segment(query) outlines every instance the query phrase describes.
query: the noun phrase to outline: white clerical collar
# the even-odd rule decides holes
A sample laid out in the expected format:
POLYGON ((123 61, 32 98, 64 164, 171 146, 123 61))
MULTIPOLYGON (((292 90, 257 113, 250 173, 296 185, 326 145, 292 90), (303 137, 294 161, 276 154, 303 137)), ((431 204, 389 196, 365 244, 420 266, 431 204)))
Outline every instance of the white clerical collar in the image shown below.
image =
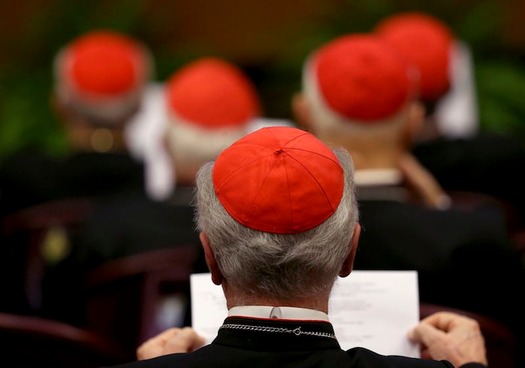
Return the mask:
POLYGON ((283 307, 261 306, 237 306, 231 308, 228 312, 228 316, 250 317, 261 318, 284 319, 309 320, 329 321, 328 315, 321 311, 310 309, 294 307, 283 307))
POLYGON ((403 178, 402 174, 399 170, 395 169, 365 169, 361 170, 356 170, 354 174, 354 181, 358 186, 383 185, 397 185, 401 183, 403 178))

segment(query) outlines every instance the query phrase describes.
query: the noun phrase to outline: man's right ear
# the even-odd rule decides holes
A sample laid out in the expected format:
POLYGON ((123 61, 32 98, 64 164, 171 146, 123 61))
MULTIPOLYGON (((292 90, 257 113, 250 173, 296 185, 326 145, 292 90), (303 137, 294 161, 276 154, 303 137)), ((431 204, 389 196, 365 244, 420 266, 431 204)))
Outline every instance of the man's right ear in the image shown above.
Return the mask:
POLYGON ((355 225, 354 232, 352 239, 349 245, 350 250, 348 255, 343 264, 339 274, 340 277, 347 277, 352 271, 356 253, 358 246, 360 236, 361 232, 361 226, 359 223, 355 225))
POLYGON ((425 122, 425 108, 423 104, 419 101, 415 100, 410 103, 408 114, 408 121, 407 142, 407 146, 411 147, 417 139, 417 137, 421 135, 423 131, 425 122))
POLYGON ((307 100, 301 92, 299 92, 293 95, 292 102, 292 108, 294 116, 295 121, 298 125, 301 128, 308 131, 311 127, 310 109, 307 100))
POLYGON ((209 239, 205 233, 201 232, 199 236, 205 255, 205 260, 208 267, 210 271, 213 283, 220 286, 223 282, 224 278, 219 268, 213 251, 210 245, 209 239))

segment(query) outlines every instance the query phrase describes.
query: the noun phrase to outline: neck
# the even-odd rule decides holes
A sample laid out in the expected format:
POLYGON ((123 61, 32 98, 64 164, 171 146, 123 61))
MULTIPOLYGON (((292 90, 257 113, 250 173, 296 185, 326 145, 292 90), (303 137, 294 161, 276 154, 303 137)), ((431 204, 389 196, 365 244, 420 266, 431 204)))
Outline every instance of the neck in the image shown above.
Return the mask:
POLYGON ((290 307, 280 306, 241 306, 239 307, 234 307, 228 310, 228 317, 248 317, 268 319, 305 320, 330 321, 327 313, 320 311, 307 308, 290 307))
POLYGON ((319 137, 324 141, 335 147, 341 147, 347 150, 351 155, 354 163, 354 167, 358 170, 363 169, 379 169, 398 168, 402 156, 405 155, 408 149, 406 142, 402 138, 402 134, 397 132, 391 132, 372 134, 366 134, 362 132, 354 134, 345 134, 325 136, 319 137))
POLYGON ((371 154, 368 152, 359 150, 351 149, 347 149, 352 157, 354 164, 356 170, 375 169, 398 169, 400 164, 400 160, 404 152, 394 150, 379 152, 375 152, 375 154, 371 154))
POLYGON ((236 293, 229 291, 229 288, 223 285, 223 289, 227 302, 228 309, 239 306, 269 306, 292 307, 311 309, 321 311, 328 314, 328 308, 329 292, 324 295, 317 295, 308 297, 289 299, 283 299, 254 295, 253 294, 247 295, 240 293, 236 293))
POLYGON ((95 128, 84 125, 79 125, 69 129, 69 139, 74 149, 78 150, 103 153, 108 152, 121 152, 126 151, 126 146, 123 134, 121 130, 106 128, 95 128))

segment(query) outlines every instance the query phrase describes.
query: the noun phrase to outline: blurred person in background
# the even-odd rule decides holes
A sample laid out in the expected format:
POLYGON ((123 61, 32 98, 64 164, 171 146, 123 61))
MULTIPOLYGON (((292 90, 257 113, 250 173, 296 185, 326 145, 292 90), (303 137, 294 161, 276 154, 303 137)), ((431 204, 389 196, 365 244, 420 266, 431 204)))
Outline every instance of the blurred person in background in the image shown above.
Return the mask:
MULTIPOLYGON (((193 181, 193 173, 203 158, 209 158, 209 152, 218 152, 217 148, 223 147, 225 143, 230 142, 231 136, 253 131, 266 126, 293 124, 285 119, 268 118, 260 112, 246 120, 246 124, 240 131, 235 123, 236 117, 228 115, 242 115, 249 111, 246 107, 240 108, 241 98, 247 102, 246 93, 239 93, 244 84, 248 83, 252 94, 257 94, 256 87, 242 67, 223 58, 203 56, 188 63, 169 77, 166 81, 150 84, 146 93, 144 107, 131 121, 126 132, 126 138, 134 155, 144 158, 146 169, 146 189, 150 197, 157 200, 165 200, 173 197, 175 188, 185 187, 193 181), (202 145, 201 135, 210 133, 214 136, 210 140, 214 146, 202 145), (228 99, 220 89, 222 83, 227 83, 226 87, 231 89, 232 96, 228 99), (172 89, 174 97, 166 104, 166 89, 172 89), (174 164, 169 150, 176 150, 177 160, 179 164, 174 164), (167 139, 180 142, 182 146, 166 144, 167 139), (181 131, 181 135, 175 135, 172 131, 181 131), (215 106, 206 110, 201 106, 215 106), (244 79, 246 83, 233 83, 244 79), (192 96, 184 96, 187 91, 192 96), (188 106, 190 101, 196 106, 188 106), (234 110, 226 112, 230 107, 234 110), (192 147, 187 151, 188 146, 192 147)), ((257 96, 252 99, 259 101, 261 96, 257 96)))
POLYGON ((298 122, 305 128, 329 144, 346 148, 353 157, 356 169, 355 176, 360 212, 360 222, 363 230, 354 265, 356 269, 375 270, 418 270, 420 301, 475 311, 497 318, 521 334, 523 330, 523 303, 519 294, 519 287, 525 280, 525 270, 512 246, 506 226, 504 212, 491 201, 481 201, 467 210, 458 208, 436 180, 411 154, 412 145, 424 122, 424 111, 418 99, 418 73, 398 52, 377 36, 372 34, 349 34, 337 38, 313 51, 304 64, 302 91, 293 98, 293 106, 298 122))
POLYGON ((446 190, 478 192, 488 194, 501 201, 505 208, 510 231, 520 233, 525 227, 525 195, 522 189, 525 184, 516 173, 525 165, 525 149, 520 141, 508 135, 485 132, 478 128, 477 102, 471 61, 467 45, 459 39, 444 21, 427 13, 411 11, 396 13, 379 21, 374 28, 374 33, 386 41, 416 67, 419 77, 420 86, 418 96, 425 109, 425 122, 421 131, 416 137, 412 152, 422 165, 429 170, 446 190))
POLYGON ((59 50, 54 61, 54 72, 55 82, 51 99, 51 105, 67 136, 71 153, 62 157, 55 157, 31 150, 24 150, 4 159, 0 168, 0 205, 2 216, 36 204, 53 200, 74 197, 101 197, 129 191, 143 191, 143 165, 129 155, 123 133, 127 123, 139 110, 144 90, 154 71, 154 65, 150 52, 146 46, 131 37, 111 30, 97 29, 81 35, 59 50))
MULTIPOLYGON (((39 308, 40 301, 18 301, 17 293, 24 295, 27 284, 17 279, 26 277, 25 271, 32 251, 17 238, 17 229, 10 230, 11 219, 15 221, 22 210, 45 204, 51 205, 59 200, 86 199, 93 203, 129 193, 144 193, 144 165, 129 155, 123 134, 126 124, 140 108, 143 92, 154 71, 154 65, 149 49, 141 42, 127 35, 108 29, 94 29, 73 39, 57 52, 53 65, 54 84, 50 100, 50 104, 64 130, 70 145, 70 152, 63 156, 56 156, 30 148, 21 150, 4 159, 0 166, 0 217, 3 226, 1 238, 4 266, 2 270, 6 275, 2 280, 10 280, 1 286, 11 297, 3 300, 1 308, 25 309, 28 302, 30 309, 39 308)), ((40 245, 36 256, 43 258, 43 263, 53 263, 68 254, 70 243, 62 227, 52 233, 52 237, 52 245, 59 244, 51 253, 45 244, 40 245)), ((40 221, 49 221, 54 217, 47 212, 40 221)), ((29 229, 35 224, 24 224, 29 229)), ((70 213, 74 213, 75 208, 69 208, 70 213)), ((30 237, 23 242, 32 242, 30 237)), ((71 201, 69 207, 76 206, 71 201)))

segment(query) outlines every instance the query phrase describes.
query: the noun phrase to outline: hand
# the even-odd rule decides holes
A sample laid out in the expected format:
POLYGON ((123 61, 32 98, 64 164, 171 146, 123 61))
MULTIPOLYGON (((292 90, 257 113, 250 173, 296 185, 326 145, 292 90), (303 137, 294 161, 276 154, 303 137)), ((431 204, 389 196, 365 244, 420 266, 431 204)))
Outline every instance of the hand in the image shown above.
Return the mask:
POLYGON ((448 360, 456 367, 471 362, 481 363, 487 365, 485 342, 480 329, 478 322, 471 318, 458 314, 447 312, 437 312, 424 319, 414 328, 409 333, 409 340, 422 344, 422 357, 437 360, 448 360))
POLYGON ((196 333, 195 330, 189 327, 182 328, 171 328, 146 341, 137 348, 137 356, 138 360, 142 360, 149 359, 164 355, 175 353, 184 353, 191 352, 203 346, 206 342, 204 338, 196 333))
POLYGON ((425 168, 410 154, 404 154, 399 161, 399 167, 403 175, 405 181, 407 185, 418 197, 422 199, 426 206, 433 208, 442 210, 450 207, 451 201, 449 197, 431 173, 425 168))

